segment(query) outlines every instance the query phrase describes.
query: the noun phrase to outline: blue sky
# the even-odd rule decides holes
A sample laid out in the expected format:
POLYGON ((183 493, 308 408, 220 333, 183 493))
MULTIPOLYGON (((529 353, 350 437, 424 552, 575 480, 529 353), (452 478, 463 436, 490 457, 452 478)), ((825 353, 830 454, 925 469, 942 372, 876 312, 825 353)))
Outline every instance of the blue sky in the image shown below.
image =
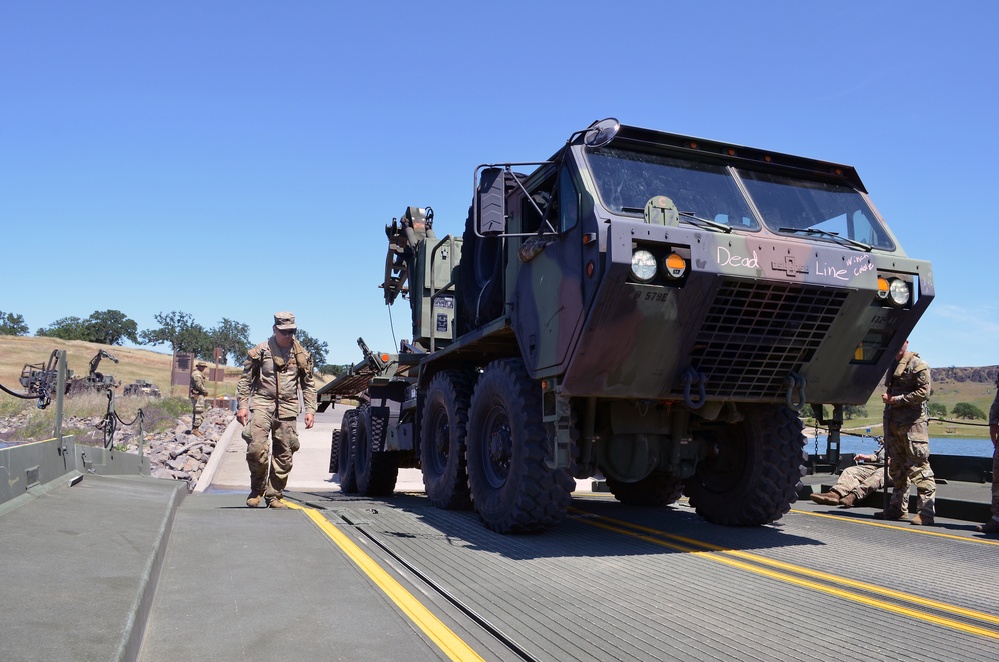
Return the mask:
POLYGON ((273 311, 292 309, 307 332, 330 345, 330 363, 356 362, 358 335, 374 349, 390 350, 410 334, 408 308, 393 306, 394 340, 380 290, 386 245, 383 227, 410 206, 434 206, 437 236, 461 232, 478 163, 547 159, 573 131, 610 115, 630 124, 855 165, 878 207, 909 255, 933 262, 937 297, 912 336, 910 346, 935 367, 998 364, 999 303, 992 297, 996 204, 989 201, 999 185, 997 2, 772 1, 464 2, 211 2, 0 1, 0 217, 8 263, 0 310, 22 314, 33 332, 59 318, 115 308, 150 329, 158 312, 183 311, 208 328, 224 317, 249 324, 253 343, 268 337, 273 311))

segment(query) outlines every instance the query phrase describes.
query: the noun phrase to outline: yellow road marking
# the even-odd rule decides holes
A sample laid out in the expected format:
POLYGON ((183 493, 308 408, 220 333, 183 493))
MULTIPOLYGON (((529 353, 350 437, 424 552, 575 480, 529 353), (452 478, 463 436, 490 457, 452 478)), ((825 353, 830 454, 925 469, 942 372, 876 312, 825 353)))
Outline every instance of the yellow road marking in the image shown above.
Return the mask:
POLYGON ((450 659, 458 662, 483 660, 480 656, 372 559, 359 547, 343 533, 335 527, 317 510, 286 501, 290 507, 302 511, 384 592, 450 659))
POLYGON ((890 528, 909 532, 909 533, 933 536, 982 544, 999 546, 999 541, 973 537, 964 536, 936 531, 922 527, 913 527, 907 528, 891 524, 886 521, 872 521, 832 514, 793 509, 790 512, 824 518, 836 519, 838 521, 871 526, 890 528))
POLYGON ((664 532, 660 530, 588 513, 578 521, 685 553, 690 553, 706 559, 779 580, 924 621, 985 637, 999 640, 999 632, 861 595, 824 584, 779 572, 760 566, 768 565, 801 575, 814 577, 875 593, 986 622, 999 624, 999 617, 919 597, 861 582, 735 550, 730 550, 708 543, 664 532), (687 544, 672 543, 661 539, 663 537, 681 541, 687 544), (738 560, 739 557, 761 565, 756 565, 738 560), (656 537, 635 532, 642 531, 653 533, 656 537), (704 549, 697 549, 687 545, 696 545, 704 549))

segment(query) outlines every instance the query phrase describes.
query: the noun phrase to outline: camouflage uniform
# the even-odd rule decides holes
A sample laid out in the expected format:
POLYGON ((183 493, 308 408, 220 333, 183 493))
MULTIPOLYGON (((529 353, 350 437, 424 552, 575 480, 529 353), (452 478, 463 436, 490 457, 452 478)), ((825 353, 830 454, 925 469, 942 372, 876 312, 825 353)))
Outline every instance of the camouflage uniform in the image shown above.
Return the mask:
MULTIPOLYGON (((993 464, 992 499, 991 512, 994 521, 999 521, 999 445, 994 443, 993 464)), ((997 392, 994 401, 991 406, 989 414, 989 425, 999 424, 999 379, 997 379, 997 392)))
POLYGON ((883 465, 884 459, 884 446, 877 451, 875 461, 871 463, 858 464, 844 469, 836 484, 829 490, 835 493, 841 498, 853 492, 856 501, 860 501, 883 487, 885 482, 885 473, 883 465))
POLYGON ((917 490, 917 512, 921 518, 932 521, 934 515, 935 479, 928 460, 929 455, 928 419, 926 411, 926 402, 931 391, 930 368, 916 353, 906 351, 902 357, 888 373, 885 383, 890 401, 886 404, 884 416, 885 441, 890 462, 888 471, 894 487, 888 512, 903 515, 908 511, 909 487, 913 483, 917 490))
POLYGON ((242 438, 248 443, 246 457, 250 473, 251 495, 263 495, 268 503, 281 499, 292 467, 293 454, 300 448, 296 428, 296 421, 299 411, 299 391, 303 395, 305 413, 314 414, 316 410, 316 392, 313 376, 313 364, 311 356, 295 338, 290 348, 281 348, 273 335, 269 340, 253 348, 244 364, 242 376, 237 387, 238 409, 250 409, 250 418, 242 433, 242 438), (273 435, 273 451, 269 440, 273 435))
POLYGON ((206 376, 200 368, 207 367, 207 363, 199 362, 192 374, 189 389, 189 396, 191 400, 193 408, 192 425, 192 430, 198 430, 203 422, 203 417, 206 407, 206 397, 208 393, 206 376))

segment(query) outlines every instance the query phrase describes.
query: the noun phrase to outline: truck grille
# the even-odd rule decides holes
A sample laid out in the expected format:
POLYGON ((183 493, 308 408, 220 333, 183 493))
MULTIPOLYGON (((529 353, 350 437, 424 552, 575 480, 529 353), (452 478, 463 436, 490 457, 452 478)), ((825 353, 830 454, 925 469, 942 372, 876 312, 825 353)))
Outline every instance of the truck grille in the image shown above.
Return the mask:
POLYGON ((714 300, 693 347, 691 365, 707 377, 706 394, 711 398, 754 397, 783 397, 786 391, 785 377, 809 362, 821 344, 848 295, 848 291, 836 288, 754 281, 739 281, 726 279, 714 300))

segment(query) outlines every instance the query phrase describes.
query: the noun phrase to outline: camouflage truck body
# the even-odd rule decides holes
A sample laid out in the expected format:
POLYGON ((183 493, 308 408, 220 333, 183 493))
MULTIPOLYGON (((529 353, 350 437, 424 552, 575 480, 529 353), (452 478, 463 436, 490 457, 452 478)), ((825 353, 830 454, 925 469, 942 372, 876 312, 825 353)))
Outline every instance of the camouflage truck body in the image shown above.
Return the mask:
POLYGON ((555 524, 565 511, 571 480, 601 472, 620 501, 662 506, 687 493, 698 512, 712 522, 750 526, 774 521, 790 508, 801 472, 803 438, 797 410, 808 403, 857 404, 865 402, 934 295, 930 263, 909 258, 870 201, 856 171, 848 166, 609 123, 575 133, 564 148, 526 175, 515 172, 516 163, 479 166, 475 194, 461 243, 409 234, 390 254, 384 285, 389 304, 409 281, 418 363, 406 371, 403 405, 384 420, 386 430, 409 424, 413 457, 419 456, 431 500, 443 507, 474 506, 486 525, 500 531, 530 530, 555 524), (450 246, 447 269, 435 274, 429 252, 450 246))

